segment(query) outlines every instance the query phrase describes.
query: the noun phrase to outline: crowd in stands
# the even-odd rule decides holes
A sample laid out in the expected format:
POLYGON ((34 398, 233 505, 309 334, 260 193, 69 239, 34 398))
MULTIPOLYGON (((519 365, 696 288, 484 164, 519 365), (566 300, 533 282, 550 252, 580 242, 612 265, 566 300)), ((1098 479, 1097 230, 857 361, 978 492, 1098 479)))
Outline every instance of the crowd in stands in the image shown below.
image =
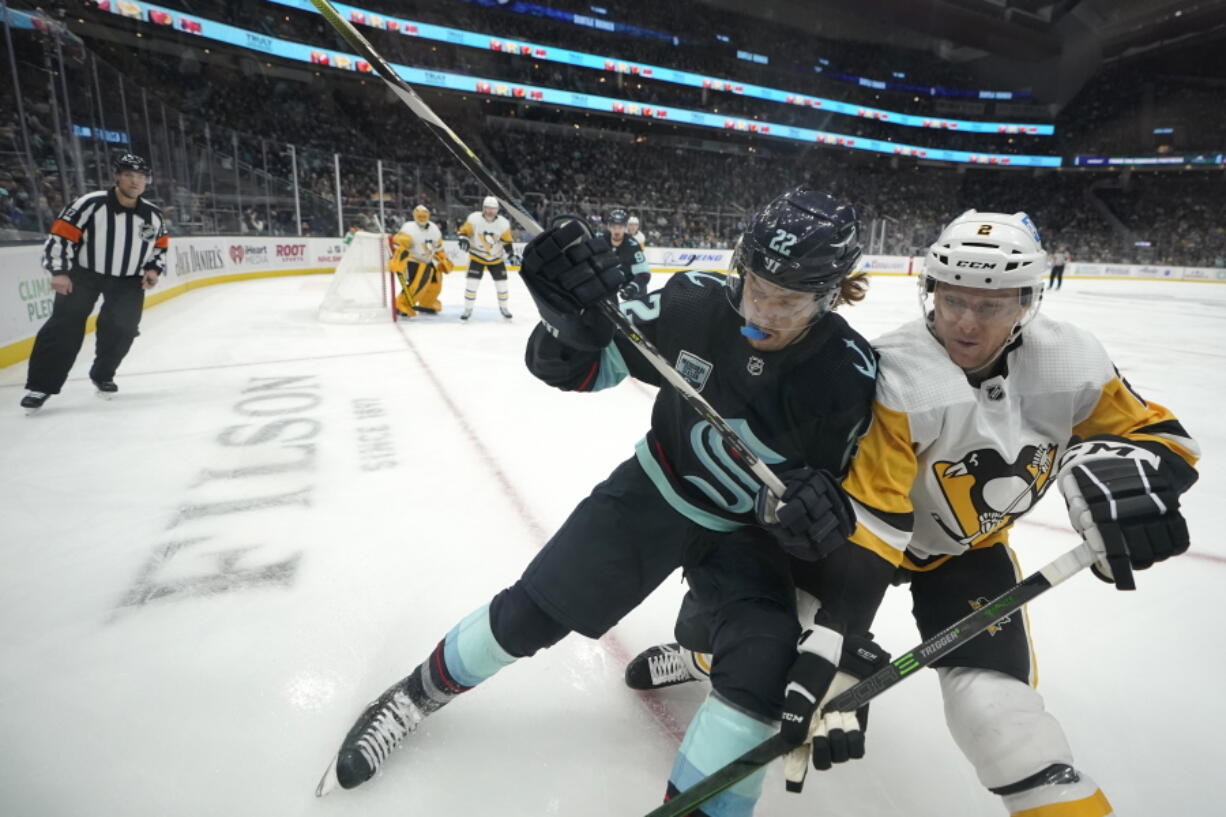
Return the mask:
MULTIPOLYGON (((805 181, 853 200, 861 210, 876 251, 897 255, 920 252, 937 225, 968 208, 1029 212, 1043 231, 1049 248, 1064 247, 1075 260, 1202 265, 1226 264, 1226 239, 1218 216, 1226 202, 1226 174, 1034 172, 942 167, 818 146, 803 146, 722 133, 692 135, 615 120, 526 111, 510 102, 460 103, 452 96, 446 117, 542 219, 569 211, 598 217, 617 206, 639 215, 649 241, 656 246, 727 247, 753 210, 786 187, 805 181)), ((134 133, 135 149, 152 140, 157 171, 154 189, 178 231, 332 235, 338 230, 336 157, 340 155, 342 222, 376 228, 381 182, 375 157, 383 159, 384 216, 393 225, 417 202, 427 203, 449 232, 483 194, 426 130, 372 78, 343 77, 263 71, 253 60, 212 61, 189 49, 172 56, 99 41, 89 43, 107 70, 139 78, 168 110, 165 145, 134 133)), ((0 89, 0 238, 37 232, 40 216, 44 229, 65 201, 50 104, 38 83, 23 88, 26 139, 34 162, 28 161, 11 89, 0 89)), ((271 4, 192 0, 194 11, 237 20, 255 7, 272 27, 285 9, 271 4)), ((1088 134, 1107 133, 1103 123, 1122 116, 1123 103, 1084 104, 1081 125, 1088 134)), ((494 18, 484 6, 453 0, 459 14, 474 14, 473 24, 494 18)), ((405 3, 395 13, 427 19, 433 5, 405 3)), ((18 62, 35 67, 41 58, 18 42, 18 62)), ((538 19, 517 15, 523 26, 544 26, 538 19)), ((128 103, 140 95, 132 83, 128 103)), ((1101 82, 1124 82, 1111 74, 1101 82)))
MULTIPOLYGON (((807 64, 802 71, 782 71, 732 57, 735 49, 696 29, 741 30, 741 37, 769 38, 776 52, 814 54, 815 40, 806 37, 803 47, 795 30, 704 6, 699 20, 693 20, 693 4, 667 4, 650 10, 631 4, 609 9, 610 18, 635 19, 642 26, 644 13, 659 18, 656 24, 688 32, 679 44, 605 32, 505 10, 501 6, 453 0, 447 3, 367 3, 364 7, 420 21, 512 37, 694 71, 698 73, 860 104, 940 117, 937 101, 925 95, 878 90, 826 80, 807 64), (654 58, 627 51, 657 49, 654 58), (723 23, 706 22, 712 15, 723 23), (771 76, 754 76, 765 69, 771 76)), ((791 126, 828 130, 844 135, 982 152, 1018 153, 1051 151, 1052 141, 1045 137, 936 132, 828 113, 804 106, 780 104, 734 94, 516 56, 411 37, 366 27, 363 32, 389 61, 501 80, 611 96, 647 105, 664 105, 791 126)), ((336 37, 320 16, 268 3, 242 4, 179 0, 197 14, 219 16, 234 24, 295 41, 332 44, 336 37)), ((925 66, 919 85, 938 84, 932 77, 952 79, 951 64, 911 49, 890 50, 902 63, 925 66)), ((880 65, 880 48, 831 43, 831 48, 875 53, 880 65)), ((991 110, 982 106, 982 118, 992 118, 991 110)))

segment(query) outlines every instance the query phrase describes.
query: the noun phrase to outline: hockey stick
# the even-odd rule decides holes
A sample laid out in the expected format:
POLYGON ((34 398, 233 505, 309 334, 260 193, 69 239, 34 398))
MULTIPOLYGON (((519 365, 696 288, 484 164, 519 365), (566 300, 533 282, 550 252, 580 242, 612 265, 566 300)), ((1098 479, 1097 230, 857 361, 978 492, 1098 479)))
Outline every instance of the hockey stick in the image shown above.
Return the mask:
MULTIPOLYGON (((378 53, 357 29, 341 16, 328 0, 311 0, 312 4, 345 41, 362 55, 392 90, 428 128, 524 228, 534 233, 543 232, 541 225, 510 197, 509 193, 458 135, 442 121, 416 92, 378 53)), ((597 305, 601 311, 625 337, 635 345, 643 355, 678 392, 692 408, 715 429, 737 458, 741 460, 776 497, 782 497, 785 488, 779 479, 702 396, 666 361, 650 341, 638 332, 631 321, 610 301, 602 301, 597 305)))
MULTIPOLYGON (((923 642, 827 703, 822 712, 853 712, 919 669, 927 666, 982 633, 995 623, 1093 563, 1095 556, 1089 543, 1084 541, 979 608, 923 642)), ((649 813, 645 817, 682 817, 796 747, 777 734, 743 754, 649 813)))

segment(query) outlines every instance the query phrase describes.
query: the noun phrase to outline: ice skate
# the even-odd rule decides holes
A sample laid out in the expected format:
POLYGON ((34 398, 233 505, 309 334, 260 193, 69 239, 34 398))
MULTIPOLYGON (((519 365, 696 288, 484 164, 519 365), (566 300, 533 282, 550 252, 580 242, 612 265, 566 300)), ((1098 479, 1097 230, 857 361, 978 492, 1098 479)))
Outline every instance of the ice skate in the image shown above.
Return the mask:
POLYGON ((466 321, 471 317, 472 313, 472 308, 465 308, 460 317, 461 320, 466 321))
POLYGON ((26 411, 26 415, 32 415, 39 411, 50 395, 46 393, 35 391, 28 391, 25 396, 21 399, 20 404, 26 411))
POLYGON ((508 310, 506 306, 500 304, 500 311, 502 316, 507 319, 511 319, 513 317, 512 313, 508 310))
POLYGON ((113 398, 118 391, 117 385, 112 381, 106 381, 92 380, 97 391, 97 395, 100 399, 109 400, 113 398))
POLYGON ((376 774, 393 750, 399 747, 407 735, 414 731, 428 713, 429 707, 419 708, 410 691, 413 680, 411 676, 396 683, 366 708, 348 733, 317 787, 316 796, 321 797, 338 788, 352 789, 372 778, 376 774))
POLYGON ((650 690, 707 679, 710 672, 710 656, 704 653, 697 653, 674 642, 651 647, 643 651, 628 663, 625 672, 625 682, 628 687, 639 690, 650 690))

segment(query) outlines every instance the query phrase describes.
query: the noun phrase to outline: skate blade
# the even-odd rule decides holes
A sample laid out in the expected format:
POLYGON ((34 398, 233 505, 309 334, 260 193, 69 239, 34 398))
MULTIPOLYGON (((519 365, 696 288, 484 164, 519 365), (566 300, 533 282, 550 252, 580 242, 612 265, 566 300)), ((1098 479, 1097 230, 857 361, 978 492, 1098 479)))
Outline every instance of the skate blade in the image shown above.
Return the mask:
POLYGON ((320 798, 325 796, 339 787, 339 782, 336 773, 337 756, 334 754, 328 767, 316 788, 315 793, 316 798, 320 798))
POLYGON ((42 409, 42 407, 38 407, 36 408, 25 408, 24 411, 26 417, 37 415, 42 409))
POLYGON ((115 398, 116 394, 112 392, 108 392, 96 391, 96 396, 100 399, 105 401, 109 401, 115 398))

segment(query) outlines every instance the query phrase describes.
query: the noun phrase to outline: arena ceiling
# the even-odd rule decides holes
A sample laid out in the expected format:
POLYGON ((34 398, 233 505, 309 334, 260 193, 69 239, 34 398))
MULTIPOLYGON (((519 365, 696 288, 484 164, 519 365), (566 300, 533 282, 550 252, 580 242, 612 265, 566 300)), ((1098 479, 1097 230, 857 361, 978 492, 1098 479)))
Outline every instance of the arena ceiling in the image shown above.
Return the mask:
MULTIPOLYGON (((1068 100, 1099 68, 1116 60, 1217 41, 1226 42, 1226 0, 769 0, 748 4, 740 0, 700 0, 708 4, 792 26, 826 38, 922 49, 977 71, 984 78, 999 83, 1023 75, 1040 99, 1058 104, 1068 100)), ((1218 70, 1226 79, 1226 59, 1218 70)))

